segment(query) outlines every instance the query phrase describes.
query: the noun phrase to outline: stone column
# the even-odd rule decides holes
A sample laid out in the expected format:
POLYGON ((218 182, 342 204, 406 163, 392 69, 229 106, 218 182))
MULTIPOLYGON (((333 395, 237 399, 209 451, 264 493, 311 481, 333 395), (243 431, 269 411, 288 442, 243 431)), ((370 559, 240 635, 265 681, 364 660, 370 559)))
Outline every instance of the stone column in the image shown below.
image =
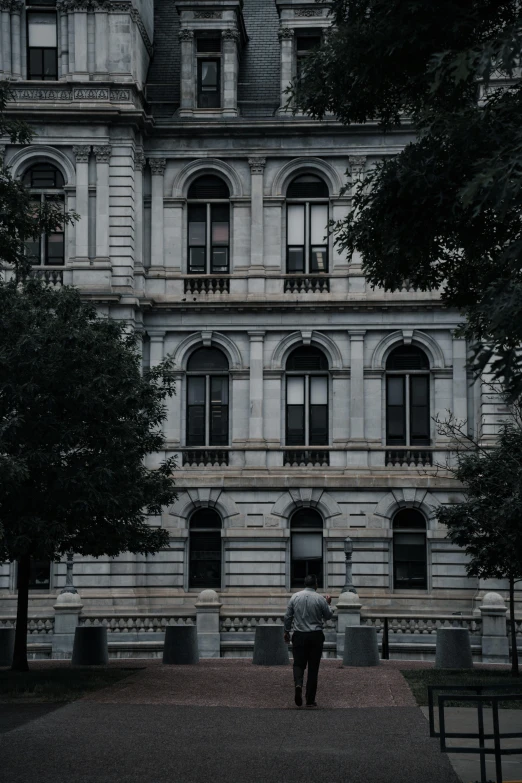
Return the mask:
POLYGON ((295 57, 294 50, 294 28, 284 27, 279 30, 279 37, 281 45, 281 88, 280 107, 279 112, 285 112, 292 109, 286 106, 289 97, 285 91, 290 85, 294 76, 294 61, 295 57))
POLYGON ((11 47, 12 75, 13 79, 21 79, 21 13, 22 5, 16 2, 11 4, 11 47))
POLYGON ((220 644, 220 637, 219 616, 221 605, 218 595, 214 590, 206 589, 199 594, 196 604, 196 619, 198 646, 200 658, 219 658, 221 653, 220 644))
POLYGON ((263 201, 264 171, 266 160, 264 157, 252 157, 248 159, 251 172, 251 254, 250 267, 264 267, 263 228, 263 201))
POLYGON ((358 594, 353 592, 343 592, 339 597, 336 607, 337 615, 337 658, 343 658, 344 649, 345 631, 347 627, 356 626, 360 626, 360 620, 361 604, 358 594))
POLYGON ((238 112, 237 105, 238 54, 237 50, 239 39, 239 31, 232 29, 227 29, 222 31, 223 51, 223 116, 237 116, 238 112))
POLYGON ((264 331, 249 331, 250 347, 250 406, 249 429, 249 439, 259 441, 263 439, 263 363, 264 331))
POLYGON ((1 4, 0 7, 1 11, 0 15, 1 19, 1 26, 0 53, 2 61, 3 73, 4 78, 11 78, 11 21, 9 5, 5 4, 1 4))
POLYGON ((84 145, 72 147, 76 160, 76 211, 81 218, 75 223, 76 243, 76 260, 88 260, 89 255, 88 248, 89 227, 88 208, 89 204, 88 177, 88 167, 90 151, 90 146, 84 145))
POLYGON ((61 54, 60 61, 60 76, 63 77, 69 73, 68 32, 68 15, 64 4, 58 4, 57 7, 59 11, 59 30, 61 54))
POLYGON ((74 10, 74 52, 75 56, 74 73, 73 78, 77 80, 88 79, 88 56, 87 33, 87 9, 80 6, 74 10))
POLYGON ((365 436, 364 405, 364 330, 349 330, 351 353, 351 360, 350 365, 351 369, 350 382, 350 440, 363 440, 365 436))
POLYGON ((466 358, 466 340, 458 336, 456 330, 452 330, 453 362, 453 415, 461 421, 467 419, 467 381, 466 358))
POLYGON ((500 594, 493 592, 489 592, 484 596, 480 611, 482 618, 482 663, 509 663, 509 643, 507 633, 507 628, 506 617, 507 609, 504 600, 500 594))
POLYGON ((143 266, 143 264, 143 169, 146 163, 146 159, 144 153, 140 151, 135 154, 134 162, 135 176, 135 217, 134 221, 135 231, 135 266, 143 266))
POLYGON ((164 173, 166 166, 166 158, 151 158, 149 161, 152 176, 151 179, 151 267, 164 267, 164 216, 163 212, 164 184, 164 173))
POLYGON ((194 31, 190 29, 182 29, 179 34, 181 53, 181 79, 180 92, 181 94, 179 115, 182 116, 192 115, 196 102, 196 92, 195 94, 196 78, 194 48, 194 31))
POLYGON ((108 74, 109 29, 108 11, 108 4, 98 4, 95 8, 95 63, 96 79, 106 79, 108 74))
POLYGON ((109 169, 111 152, 111 148, 108 144, 103 146, 94 146, 93 149, 96 159, 96 259, 105 261, 109 260, 109 169))
POLYGON ((161 363, 163 359, 165 331, 149 331, 150 345, 150 368, 154 367, 161 363))

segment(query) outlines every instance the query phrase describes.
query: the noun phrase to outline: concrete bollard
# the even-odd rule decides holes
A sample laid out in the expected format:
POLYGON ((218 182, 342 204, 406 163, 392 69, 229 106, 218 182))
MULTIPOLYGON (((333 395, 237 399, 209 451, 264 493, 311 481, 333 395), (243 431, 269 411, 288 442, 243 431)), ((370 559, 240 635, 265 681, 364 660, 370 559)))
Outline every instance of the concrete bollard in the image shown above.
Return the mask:
POLYGON ((345 635, 343 661, 343 666, 362 667, 376 666, 380 663, 378 648, 377 635, 375 627, 371 626, 353 626, 345 628, 345 635))
POLYGON ((15 636, 15 628, 0 628, 0 667, 7 666, 11 666, 13 657, 15 636))
POLYGON ((176 625, 166 627, 165 638, 163 653, 163 664, 174 665, 193 665, 199 663, 199 657, 197 631, 196 626, 176 625))
POLYGON ((108 665, 108 657, 107 630, 105 626, 77 626, 75 632, 72 656, 72 666, 99 666, 108 665))
POLYGON ((282 625, 257 625, 255 632, 254 649, 252 662, 256 665, 272 666, 285 665, 289 664, 289 659, 288 648, 284 640, 284 629, 282 625))
POLYGON ((436 644, 436 651, 435 668, 446 669, 469 669, 473 667, 470 639, 468 630, 464 628, 454 627, 445 627, 437 629, 436 644))
POLYGON ((482 619, 482 663, 509 663, 509 643, 507 632, 506 614, 507 610, 505 602, 500 594, 493 592, 488 592, 483 598, 480 608, 482 619))

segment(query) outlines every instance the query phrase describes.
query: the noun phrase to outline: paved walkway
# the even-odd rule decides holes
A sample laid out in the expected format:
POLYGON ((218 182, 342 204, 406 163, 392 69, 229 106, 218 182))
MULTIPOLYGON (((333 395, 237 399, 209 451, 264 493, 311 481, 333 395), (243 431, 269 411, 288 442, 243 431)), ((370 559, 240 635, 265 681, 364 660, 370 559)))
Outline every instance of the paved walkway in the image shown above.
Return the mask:
MULTIPOLYGON (((253 667, 250 661, 203 661, 198 667, 165 667, 150 661, 129 679, 59 709, 49 710, 20 726, 19 715, 14 728, 0 735, 0 779, 6 783, 224 783, 459 783, 447 757, 440 753, 437 741, 429 738, 427 721, 414 703, 397 667, 387 664, 375 669, 342 669, 337 661, 322 661, 318 698, 321 709, 313 711, 294 708, 291 667, 253 667)), ((142 661, 121 662, 125 665, 141 666, 142 661)), ((10 706, 0 705, 5 716, 10 706)))

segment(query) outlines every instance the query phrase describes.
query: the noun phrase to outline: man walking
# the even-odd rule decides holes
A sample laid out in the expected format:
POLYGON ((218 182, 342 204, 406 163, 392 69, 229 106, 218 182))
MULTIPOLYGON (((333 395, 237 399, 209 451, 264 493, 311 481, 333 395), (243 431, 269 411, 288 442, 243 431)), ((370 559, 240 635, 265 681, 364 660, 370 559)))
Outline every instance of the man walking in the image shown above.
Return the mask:
POLYGON ((317 687, 318 675, 325 637, 323 631, 324 621, 332 618, 333 613, 330 607, 331 599, 330 595, 322 596, 317 593, 317 579, 315 575, 308 575, 304 581, 305 589, 293 595, 289 602, 284 620, 284 638, 286 643, 290 643, 290 630, 294 629, 292 639, 294 664, 293 669, 295 689, 295 704, 301 707, 304 672, 308 664, 308 674, 306 688, 306 706, 310 708, 318 707, 315 701, 317 687))

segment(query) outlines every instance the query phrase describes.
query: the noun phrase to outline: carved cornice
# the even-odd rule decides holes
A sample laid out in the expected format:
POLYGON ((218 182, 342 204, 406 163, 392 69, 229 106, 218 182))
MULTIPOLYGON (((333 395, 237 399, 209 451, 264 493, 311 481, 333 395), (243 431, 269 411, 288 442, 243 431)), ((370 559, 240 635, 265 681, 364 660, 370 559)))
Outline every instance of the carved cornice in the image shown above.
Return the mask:
POLYGON ((222 12, 213 10, 202 10, 194 12, 194 19, 222 19, 222 12))
POLYGON ((221 35, 224 40, 231 40, 238 43, 240 37, 240 33, 234 29, 229 28, 222 31, 221 35))
POLYGON ((109 163, 111 155, 111 146, 107 145, 108 146, 93 146, 93 151, 95 155, 97 163, 109 163))
POLYGON ((88 145, 81 145, 77 146, 73 146, 72 149, 74 155, 77 163, 88 163, 91 147, 88 145))
POLYGON ((24 0, 0 0, 0 10, 18 14, 19 15, 24 7, 24 0))
POLYGON ((186 41, 191 41, 194 37, 194 31, 191 29, 184 28, 179 31, 178 37, 181 42, 186 41))
POLYGON ((166 166, 166 158, 149 158, 149 167, 150 165, 152 175, 158 175, 163 176, 166 166))
POLYGON ((297 9, 293 12, 295 17, 320 17, 324 15, 322 9, 316 8, 303 8, 301 9, 297 9))
POLYGON ((278 36, 280 40, 284 40, 293 39, 295 34, 295 32, 293 28, 287 27, 281 27, 278 33, 278 36))
POLYGON ((266 157, 249 157, 248 161, 252 174, 263 174, 266 163, 266 157))
POLYGON ((134 169, 137 171, 143 171, 146 164, 146 158, 143 152, 139 151, 135 153, 134 162, 134 169))
POLYGON ((84 88, 66 88, 18 87, 14 85, 10 88, 15 101, 33 101, 37 102, 42 101, 56 102, 69 101, 96 101, 129 102, 131 99, 131 93, 130 89, 113 89, 92 87, 84 88))

